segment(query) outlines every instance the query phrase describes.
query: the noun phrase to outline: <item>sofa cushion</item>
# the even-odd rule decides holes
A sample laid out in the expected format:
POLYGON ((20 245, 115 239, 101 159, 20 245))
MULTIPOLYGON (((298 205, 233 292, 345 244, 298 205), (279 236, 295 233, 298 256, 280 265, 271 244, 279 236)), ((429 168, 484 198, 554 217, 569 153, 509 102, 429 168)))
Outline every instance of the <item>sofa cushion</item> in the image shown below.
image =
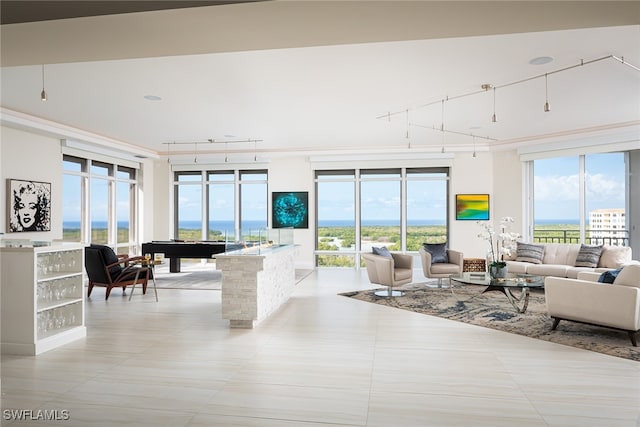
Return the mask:
POLYGON ((392 256, 388 249, 387 248, 383 246, 384 247, 372 247, 372 253, 376 255, 383 256, 388 258, 392 258, 392 256))
POLYGON ((594 269, 593 268, 585 267, 578 267, 568 266, 568 267, 565 274, 567 278, 571 278, 576 279, 581 272, 590 271, 594 271, 594 269))
POLYGON ((541 264, 544 256, 544 246, 540 245, 517 242, 517 252, 516 261, 527 262, 537 264, 541 264))
POLYGON ((620 246, 616 246, 604 245, 599 261, 598 266, 599 267, 616 269, 621 267, 631 261, 632 251, 630 247, 620 246))
POLYGON ((507 264, 508 272, 513 273, 527 273, 528 267, 532 265, 532 264, 527 262, 511 261, 507 261, 507 264))
POLYGON ((622 268, 622 270, 618 274, 613 283, 617 285, 627 286, 640 288, 640 264, 631 264, 622 268))
POLYGON ((423 243, 424 249, 431 254, 432 260, 432 264, 439 263, 449 263, 448 257, 446 243, 431 244, 429 243, 423 243))
POLYGON ((598 264, 602 250, 602 246, 590 246, 582 244, 581 246, 574 265, 577 267, 590 267, 594 268, 598 266, 598 264))
POLYGON ((581 244, 552 243, 546 243, 544 246, 544 251, 543 264, 562 264, 570 266, 574 266, 580 249, 581 244))
POLYGON ((395 281, 407 280, 407 279, 411 280, 412 278, 412 273, 413 273, 412 269, 404 268, 395 268, 394 271, 394 277, 395 281))
POLYGON ((531 274, 543 276, 552 276, 564 278, 567 277, 567 270, 572 267, 566 265, 560 264, 530 264, 527 269, 527 274, 531 274))
POLYGON ((618 269, 614 270, 611 270, 601 273, 598 279, 598 282, 603 283, 608 283, 610 284, 615 283, 614 282, 621 270, 622 269, 618 269))

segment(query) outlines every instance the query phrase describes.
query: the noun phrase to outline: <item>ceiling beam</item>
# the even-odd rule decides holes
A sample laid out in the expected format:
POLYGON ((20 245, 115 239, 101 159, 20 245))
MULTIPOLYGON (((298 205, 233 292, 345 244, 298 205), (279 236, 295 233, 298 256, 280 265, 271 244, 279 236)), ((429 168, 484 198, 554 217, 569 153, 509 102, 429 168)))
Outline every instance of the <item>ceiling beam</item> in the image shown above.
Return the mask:
POLYGON ((2 66, 12 66, 126 59, 286 48, 476 36, 640 24, 640 2, 636 1, 268 1, 260 2, 134 13, 5 25, 0 26, 2 66))

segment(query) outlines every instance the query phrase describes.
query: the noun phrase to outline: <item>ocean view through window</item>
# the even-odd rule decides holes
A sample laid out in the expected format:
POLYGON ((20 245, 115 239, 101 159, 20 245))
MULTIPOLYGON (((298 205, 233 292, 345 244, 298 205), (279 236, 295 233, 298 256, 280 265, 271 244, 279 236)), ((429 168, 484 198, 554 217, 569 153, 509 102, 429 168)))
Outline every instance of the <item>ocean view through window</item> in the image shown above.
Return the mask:
POLYGON ((137 190, 137 171, 135 167, 103 162, 69 155, 63 155, 62 215, 63 237, 64 241, 102 243, 113 247, 120 253, 132 253, 137 250, 138 238, 135 223, 137 212, 136 194, 137 190))
POLYGON ((389 169, 338 170, 316 171, 316 195, 317 217, 316 265, 326 267, 355 267, 362 264, 360 253, 371 252, 373 246, 385 246, 391 251, 417 251, 424 242, 436 243, 448 241, 448 168, 394 168, 389 169))
POLYGON ((534 242, 581 243, 592 245, 607 245, 625 246, 629 245, 629 234, 625 212, 626 201, 628 196, 625 179, 627 161, 625 153, 604 153, 534 160, 534 242))

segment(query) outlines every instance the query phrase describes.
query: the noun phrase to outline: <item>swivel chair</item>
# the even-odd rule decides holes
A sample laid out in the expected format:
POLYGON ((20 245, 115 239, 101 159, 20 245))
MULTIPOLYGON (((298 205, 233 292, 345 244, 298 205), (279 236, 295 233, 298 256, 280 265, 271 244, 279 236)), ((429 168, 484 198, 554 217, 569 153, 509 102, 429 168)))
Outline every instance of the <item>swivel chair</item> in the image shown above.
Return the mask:
POLYGON ((362 255, 365 260, 365 264, 370 282, 375 284, 379 284, 387 287, 387 290, 375 292, 375 295, 382 297, 392 297, 405 295, 400 291, 394 291, 393 287, 400 286, 412 282, 412 276, 413 272, 412 267, 413 259, 412 255, 392 253, 390 257, 368 253, 362 255))

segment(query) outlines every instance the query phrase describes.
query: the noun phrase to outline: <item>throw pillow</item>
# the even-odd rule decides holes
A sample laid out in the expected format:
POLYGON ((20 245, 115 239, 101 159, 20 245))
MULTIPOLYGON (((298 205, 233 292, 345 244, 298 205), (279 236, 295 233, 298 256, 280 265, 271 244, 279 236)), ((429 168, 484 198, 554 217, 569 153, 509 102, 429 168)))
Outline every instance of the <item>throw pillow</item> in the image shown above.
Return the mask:
POLYGON ((593 268, 597 267, 602 251, 602 246, 590 246, 582 244, 576 259, 575 266, 578 267, 589 267, 593 268))
POLYGON ((372 250, 373 254, 374 254, 390 258, 392 258, 392 256, 387 247, 372 247, 372 250))
POLYGON ((449 263, 448 257, 446 243, 433 244, 427 243, 423 243, 424 249, 431 254, 432 259, 432 263, 449 263))
POLYGON ((543 259, 544 253, 544 246, 540 245, 517 242, 516 261, 527 262, 537 264, 541 264, 543 259))
POLYGON ((640 288, 640 264, 629 264, 622 268, 622 269, 614 281, 614 285, 619 285, 635 287, 640 288))
POLYGON ((613 284, 618 275, 622 269, 618 269, 616 270, 612 270, 604 272, 599 276, 598 282, 603 283, 613 284))
POLYGON ((620 246, 616 246, 604 245, 600 258, 599 262, 598 267, 607 268, 619 268, 631 261, 632 251, 630 247, 620 246))

